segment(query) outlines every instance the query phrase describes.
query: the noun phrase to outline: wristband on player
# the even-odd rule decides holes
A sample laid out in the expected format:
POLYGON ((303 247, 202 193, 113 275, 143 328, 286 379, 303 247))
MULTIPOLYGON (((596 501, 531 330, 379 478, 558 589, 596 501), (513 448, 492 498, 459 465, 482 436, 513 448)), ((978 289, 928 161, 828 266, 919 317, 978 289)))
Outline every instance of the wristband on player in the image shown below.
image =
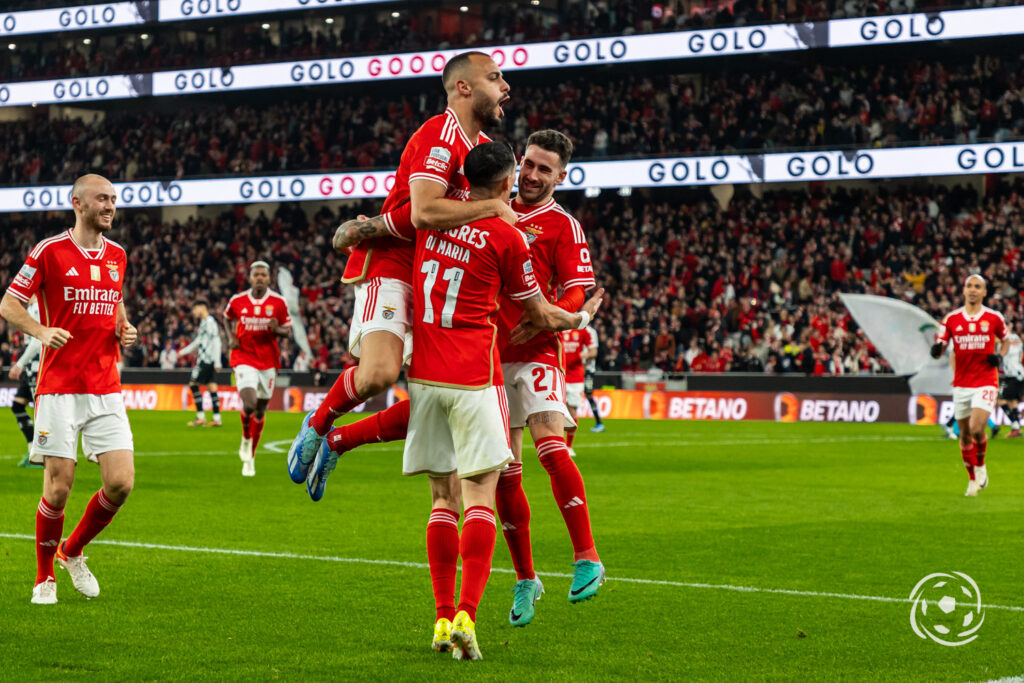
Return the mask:
POLYGON ((586 311, 579 311, 579 315, 581 316, 581 320, 575 329, 579 330, 583 330, 590 324, 591 318, 590 314, 586 311))
POLYGON ((933 344, 930 350, 930 355, 934 358, 938 359, 943 354, 944 346, 941 342, 937 342, 933 344))

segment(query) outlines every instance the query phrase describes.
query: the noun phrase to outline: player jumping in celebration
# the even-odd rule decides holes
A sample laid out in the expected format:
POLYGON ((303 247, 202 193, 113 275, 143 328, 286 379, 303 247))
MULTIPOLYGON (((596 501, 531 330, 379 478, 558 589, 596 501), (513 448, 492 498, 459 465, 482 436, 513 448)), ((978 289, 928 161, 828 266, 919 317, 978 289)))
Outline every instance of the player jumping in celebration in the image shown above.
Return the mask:
POLYGON ((1006 349, 1003 355, 1003 378, 1000 396, 998 403, 1004 410, 1011 423, 1011 431, 1006 438, 1021 438, 1019 407, 1020 400, 1024 394, 1024 364, 1022 364, 1022 354, 1024 350, 1022 346, 1021 331, 1022 323, 1018 320, 1014 325, 1014 331, 1009 334, 1004 341, 1006 349))
POLYGON ((596 433, 605 432, 605 425, 599 413, 599 409, 593 394, 594 386, 594 376, 596 369, 599 341, 597 333, 593 326, 588 326, 584 331, 587 339, 586 350, 583 356, 585 373, 584 380, 584 395, 590 407, 595 420, 595 424, 590 431, 596 433))
MULTIPOLYGON (((499 471, 513 460, 510 444, 508 406, 497 345, 498 293, 521 302, 535 327, 556 330, 585 327, 599 306, 602 290, 584 304, 582 313, 569 313, 547 301, 537 284, 526 238, 501 219, 485 219, 449 232, 430 232, 417 238, 413 322, 416 344, 408 374, 410 385, 410 415, 402 469, 406 475, 429 473, 432 505, 427 531, 427 549, 437 617, 432 645, 437 651, 452 648, 456 659, 481 659, 475 632, 476 611, 490 572, 496 534, 494 507, 499 471), (462 557, 462 581, 459 603, 455 605, 455 568, 462 557), (460 537, 458 526, 459 511, 464 505, 465 517, 460 537)), ((464 165, 474 199, 499 198, 506 202, 514 182, 515 158, 510 148, 501 143, 484 143, 467 154, 464 165)))
POLYGON ((269 289, 271 275, 269 263, 260 260, 252 263, 249 270, 250 289, 235 295, 230 299, 224 314, 226 325, 230 320, 236 323, 227 330, 231 349, 230 362, 243 406, 241 412, 242 434, 239 456, 243 463, 242 476, 255 477, 255 454, 264 425, 266 408, 273 393, 276 371, 280 366, 280 353, 278 338, 291 335, 291 320, 285 300, 277 293, 269 289))
MULTIPOLYGON (((12 401, 12 411, 27 443, 27 452, 18 463, 18 467, 41 467, 30 462, 31 448, 34 435, 34 423, 27 411, 28 403, 34 402, 36 378, 42 346, 38 339, 28 336, 25 349, 10 369, 8 375, 10 379, 18 382, 18 387, 12 401)), ((28 314, 38 323, 40 317, 37 299, 33 296, 27 307, 28 314)))
MULTIPOLYGON (((348 222, 339 227, 333 246, 339 250, 354 246, 342 281, 355 284, 355 301, 348 348, 359 365, 344 372, 332 386, 320 407, 306 417, 288 455, 289 474, 296 484, 306 480, 308 493, 315 501, 322 497, 329 468, 314 479, 308 477, 315 454, 337 418, 393 384, 411 353, 411 326, 414 238, 416 229, 449 230, 483 218, 503 217, 511 225, 516 219, 508 205, 496 199, 469 201, 469 186, 462 169, 466 154, 478 144, 490 140, 481 130, 499 123, 504 114, 502 106, 508 99, 509 88, 495 62, 484 53, 466 52, 451 58, 443 70, 442 81, 449 103, 445 112, 428 120, 412 135, 403 152, 393 187, 385 201, 381 216, 348 222), (387 235, 359 241, 360 231, 387 235)), ((409 414, 394 415, 404 434, 409 414)), ((380 428, 387 434, 394 426, 386 423, 380 428)))
POLYGON ((99 585, 84 561, 83 548, 110 523, 127 498, 134 484, 133 439, 121 394, 118 343, 127 348, 137 341, 137 330, 128 322, 122 294, 127 263, 126 250, 103 235, 112 228, 116 197, 112 183, 98 175, 84 175, 75 181, 70 198, 76 217, 74 228, 36 244, 0 302, 0 314, 17 329, 40 340, 43 348, 36 393, 35 429, 31 460, 45 464, 43 492, 36 514, 37 573, 31 601, 36 605, 57 603, 54 555, 71 576, 74 587, 89 599, 99 595, 99 585), (86 459, 98 463, 103 487, 93 495, 80 522, 63 543, 64 508, 74 481, 79 434, 86 459), (35 293, 39 297, 41 321, 34 321, 24 306, 35 293))
POLYGON ((205 426, 218 427, 222 426, 218 388, 215 378, 215 372, 221 369, 222 346, 219 327, 216 320, 209 312, 207 300, 199 299, 193 304, 192 313, 194 319, 199 325, 195 338, 192 342, 177 352, 180 357, 198 350, 196 364, 192 371, 189 385, 196 409, 196 418, 187 426, 205 426), (212 423, 206 423, 202 400, 202 385, 206 386, 210 394, 212 406, 212 423))
POLYGON ((961 454, 969 476, 969 482, 965 495, 974 497, 989 484, 985 459, 987 440, 984 429, 990 415, 996 408, 998 377, 997 368, 1002 360, 995 347, 1006 338, 1007 330, 1002 314, 982 305, 986 292, 986 281, 981 275, 973 274, 966 278, 963 289, 965 305, 949 313, 944 319, 931 353, 934 358, 939 358, 947 344, 952 343, 954 374, 953 388, 954 416, 959 423, 961 454))

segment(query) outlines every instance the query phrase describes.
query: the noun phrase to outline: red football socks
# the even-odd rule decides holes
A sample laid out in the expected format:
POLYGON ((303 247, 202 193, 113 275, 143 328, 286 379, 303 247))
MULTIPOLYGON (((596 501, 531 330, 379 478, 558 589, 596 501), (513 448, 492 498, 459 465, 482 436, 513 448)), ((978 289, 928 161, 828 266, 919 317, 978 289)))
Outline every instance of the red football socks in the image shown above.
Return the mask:
POLYGON ((577 429, 567 430, 564 440, 567 446, 571 448, 576 434, 577 429))
POLYGON ((970 480, 975 480, 975 462, 976 444, 970 441, 966 447, 962 441, 960 442, 962 458, 969 475, 970 480))
POLYGON ((496 491, 496 509, 502 524, 503 534, 507 543, 518 580, 525 580, 535 578, 529 527, 531 513, 529 503, 522 485, 522 464, 513 462, 500 475, 496 491))
POLYGON ((250 432, 252 440, 252 457, 255 457, 256 449, 263 431, 265 420, 265 416, 262 418, 258 418, 253 415, 250 426, 250 432))
POLYGON ((81 555, 85 546, 97 536, 112 520, 121 506, 112 503, 101 488, 91 499, 82 518, 65 543, 65 552, 70 558, 81 555))
POLYGON ((550 476, 551 485, 555 500, 560 509, 573 545, 575 560, 585 559, 596 562, 600 562, 592 535, 583 479, 575 463, 569 455, 568 448, 562 438, 553 436, 540 439, 535 443, 541 463, 550 476))
POLYGON ((321 436, 325 436, 330 430, 335 419, 341 415, 350 411, 365 400, 356 392, 355 377, 356 367, 352 367, 343 372, 333 384, 324 400, 315 412, 310 421, 310 426, 321 436))
POLYGON ((987 436, 983 436, 981 441, 975 443, 975 466, 981 467, 985 465, 985 459, 988 442, 987 436))
POLYGON ((339 453, 353 449, 366 444, 401 440, 406 438, 409 420, 410 400, 404 400, 393 405, 385 410, 351 424, 333 429, 328 436, 329 448, 339 453))
POLYGON ((427 528, 426 537, 428 560, 436 607, 436 618, 455 619, 455 594, 457 565, 459 556, 459 548, 458 513, 447 509, 432 509, 427 528))
POLYGON ((242 434, 243 438, 247 439, 251 438, 251 422, 253 415, 252 413, 245 413, 243 410, 240 414, 242 429, 242 434))
POLYGON ((36 540, 37 574, 35 585, 54 578, 54 557, 62 535, 64 519, 63 508, 56 508, 48 504, 42 497, 37 508, 36 523, 36 540))
POLYGON ((462 577, 459 604, 456 611, 466 611, 472 621, 476 621, 476 611, 485 589, 491 570, 496 534, 494 511, 484 506, 473 506, 466 510, 459 546, 462 559, 462 577))

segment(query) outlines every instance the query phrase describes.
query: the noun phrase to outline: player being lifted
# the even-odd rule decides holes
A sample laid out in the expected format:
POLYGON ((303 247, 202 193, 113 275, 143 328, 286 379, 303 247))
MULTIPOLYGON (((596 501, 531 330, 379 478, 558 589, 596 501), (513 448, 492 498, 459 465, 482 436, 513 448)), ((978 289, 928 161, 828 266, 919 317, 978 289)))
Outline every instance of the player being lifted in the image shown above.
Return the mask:
POLYGON ((192 342, 177 352, 179 357, 198 351, 196 364, 192 370, 189 386, 196 409, 196 418, 187 426, 201 426, 222 427, 222 422, 217 384, 215 380, 215 373, 221 369, 222 346, 219 325, 209 310, 208 302, 202 298, 193 303, 192 316, 199 325, 195 337, 192 342), (212 406, 212 422, 206 423, 202 400, 202 388, 205 384, 210 394, 212 406))
MULTIPOLYGON (((34 433, 34 423, 27 411, 28 403, 34 402, 36 379, 42 346, 40 341, 34 337, 27 335, 27 342, 24 350, 10 369, 8 375, 10 379, 18 382, 18 387, 12 401, 12 411, 15 415, 18 427, 26 440, 28 450, 18 463, 18 467, 41 467, 30 462, 31 449, 34 433)), ((38 303, 34 295, 26 308, 32 319, 38 322, 40 318, 38 303)))
POLYGON ((36 524, 37 575, 31 601, 36 604, 57 603, 53 556, 68 570, 75 588, 89 599, 99 595, 99 585, 85 563, 83 548, 109 524, 128 497, 134 483, 133 440, 121 393, 118 343, 128 348, 137 341, 137 330, 128 322, 122 295, 128 257, 123 248, 103 235, 112 228, 116 197, 112 184, 99 175, 83 175, 73 184, 71 203, 77 217, 74 228, 36 244, 0 302, 0 314, 17 329, 40 340, 44 348, 38 376, 32 461, 44 463, 43 495, 37 507, 36 524), (62 543, 64 510, 75 476, 79 434, 86 459, 99 464, 102 486, 92 497, 79 524, 62 543), (24 307, 35 293, 39 296, 41 321, 34 321, 24 307))
POLYGON ((974 497, 989 484, 985 461, 987 439, 984 430, 990 414, 995 411, 998 389, 998 369, 1001 359, 996 346, 1006 338, 1007 330, 1002 314, 982 305, 986 294, 986 281, 981 275, 973 274, 966 278, 963 289, 965 305, 946 315, 930 354, 935 358, 939 358, 947 344, 952 343, 954 417, 959 421, 961 454, 969 476, 969 482, 965 495, 974 497))
POLYGON ((269 289, 271 273, 269 263, 260 260, 252 263, 249 272, 250 289, 235 295, 230 299, 224 313, 231 350, 230 363, 234 373, 239 395, 243 405, 241 413, 242 433, 239 456, 243 463, 242 476, 255 476, 255 454, 265 422, 265 411, 273 392, 277 369, 281 366, 278 337, 287 337, 291 332, 291 320, 285 300, 277 293, 269 289))
MULTIPOLYGON (((412 282, 415 229, 452 229, 480 219, 502 217, 511 225, 516 218, 507 204, 495 198, 469 202, 469 186, 462 169, 465 156, 476 144, 490 140, 481 130, 499 123, 504 114, 502 106, 509 98, 509 88, 495 62, 483 52, 466 52, 453 57, 443 69, 442 81, 449 103, 445 112, 428 120, 412 135, 403 152, 393 187, 385 201, 381 216, 348 222, 338 229, 338 234, 382 231, 388 235, 359 242, 335 243, 336 248, 354 245, 342 281, 355 284, 355 298, 348 350, 358 361, 358 366, 345 371, 332 386, 319 409, 307 415, 288 455, 289 474, 296 483, 304 481, 313 500, 321 498, 330 468, 314 479, 308 477, 312 460, 336 419, 394 383, 411 353, 412 282)), ((395 416, 404 434, 408 412, 395 416)), ((393 425, 386 424, 381 427, 386 433, 393 425)))
MULTIPOLYGON (((516 460, 500 476, 497 491, 497 509, 518 577, 509 622, 518 627, 530 623, 534 613, 534 603, 543 589, 534 571, 530 539, 530 508, 522 487, 522 428, 529 425, 542 465, 550 475, 552 491, 567 526, 574 550, 575 572, 568 598, 575 603, 594 596, 605 574, 594 544, 583 481, 564 440, 565 424, 576 425, 565 404, 565 383, 558 335, 532 327, 519 302, 503 295, 500 303, 498 345, 509 403, 512 449, 516 460)), ((519 194, 511 204, 519 220, 517 226, 530 243, 532 266, 546 300, 553 300, 559 285, 564 293, 554 305, 572 313, 583 303, 585 289, 594 285, 588 247, 579 223, 552 199, 555 188, 563 180, 572 151, 571 141, 562 133, 546 129, 530 135, 520 169, 519 194)), ((402 402, 364 420, 337 428, 327 438, 333 457, 364 444, 406 438, 404 416, 409 414, 407 402, 402 402)))
POLYGON ((1024 364, 1022 364, 1022 354, 1024 350, 1022 346, 1021 329, 1022 323, 1017 320, 1014 324, 1014 331, 1009 334, 1004 341, 1005 349, 1003 353, 1003 377, 998 404, 1003 407, 1011 424, 1011 431, 1006 438, 1021 438, 1019 406, 1024 390, 1024 364))
MULTIPOLYGON (((410 384, 410 416, 402 470, 407 475, 429 473, 432 505, 427 531, 427 549, 437 615, 432 646, 439 651, 452 647, 456 659, 481 659, 475 632, 476 611, 490 572, 496 534, 494 510, 499 471, 513 460, 509 439, 509 412, 497 344, 498 293, 521 304, 534 328, 556 330, 585 327, 600 304, 601 291, 583 305, 582 313, 571 313, 549 303, 538 286, 525 236, 499 218, 476 221, 450 232, 435 231, 418 236, 414 272, 414 332, 416 343, 408 373, 410 384), (462 560, 462 583, 458 607, 455 603, 455 574, 460 555, 462 560), (459 511, 464 505, 465 515, 461 538, 458 529, 459 511)), ((474 199, 508 199, 514 181, 515 159, 511 149, 502 143, 484 143, 467 154, 463 167, 474 199)))

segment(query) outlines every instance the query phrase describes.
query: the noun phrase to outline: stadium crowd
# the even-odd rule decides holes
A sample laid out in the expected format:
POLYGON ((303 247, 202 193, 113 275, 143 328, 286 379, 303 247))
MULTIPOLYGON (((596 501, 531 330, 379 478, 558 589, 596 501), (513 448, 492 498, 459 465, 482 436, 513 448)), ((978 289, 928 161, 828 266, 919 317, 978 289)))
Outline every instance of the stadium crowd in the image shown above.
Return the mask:
MULTIPOLYGON (((962 64, 954 60, 852 68, 807 67, 801 71, 735 72, 700 77, 680 75, 624 76, 597 83, 581 74, 555 85, 516 86, 504 135, 522 148, 530 131, 550 126, 569 132, 577 147, 576 159, 612 156, 711 153, 851 145, 883 147, 911 143, 952 143, 1020 139, 1024 130, 1024 58, 977 57, 962 64)), ((343 91, 329 98, 279 100, 265 105, 115 112, 89 122, 77 117, 51 120, 43 109, 28 120, 0 122, 0 185, 69 182, 85 171, 98 170, 113 180, 119 180, 349 168, 395 167, 406 141, 423 119, 444 107, 434 83, 404 97, 343 91)))
MULTIPOLYGON (((889 370, 842 306, 838 292, 864 292, 909 299, 939 319, 959 302, 963 276, 977 270, 990 280, 988 303, 1012 320, 1022 320, 1024 223, 1024 184, 1020 181, 980 197, 971 189, 930 186, 915 190, 879 188, 879 194, 839 187, 826 193, 787 191, 733 197, 724 210, 706 190, 636 192, 625 198, 609 192, 589 200, 579 193, 564 193, 559 199, 577 215, 588 234, 599 284, 608 289, 605 307, 596 324, 601 340, 599 370, 634 371, 655 366, 666 372, 795 372, 813 374, 877 373, 889 370)), ((346 348, 352 304, 352 290, 338 281, 345 259, 330 250, 329 239, 339 221, 357 212, 374 213, 378 207, 367 201, 341 216, 324 207, 309 218, 297 204, 281 204, 274 214, 248 218, 240 206, 215 218, 168 224, 153 223, 146 212, 122 213, 115 238, 127 246, 130 259, 126 304, 143 341, 126 359, 129 366, 188 366, 192 359, 172 359, 169 351, 186 345, 194 331, 189 311, 195 298, 207 297, 219 312, 233 293, 246 288, 246 264, 263 257, 290 270, 302 291, 301 309, 314 357, 305 359, 291 341, 282 345, 283 367, 337 369, 353 363, 346 348)), ((66 227, 62 217, 40 222, 36 216, 10 220, 0 234, 0 267, 11 276, 22 262, 25 246, 66 227)), ((20 341, 14 338, 0 350, 6 364, 20 341)))
MULTIPOLYGON (((248 17, 195 31, 190 25, 151 27, 143 40, 135 27, 128 34, 97 38, 77 36, 19 36, 16 48, 0 53, 0 67, 13 81, 144 72, 180 68, 221 67, 277 61, 340 57, 377 53, 477 47, 600 36, 716 28, 783 22, 799 22, 969 7, 1020 4, 1015 0, 978 0, 952 3, 905 0, 746 0, 728 3, 633 0, 606 0, 547 3, 489 2, 468 8, 464 21, 446 20, 437 5, 424 7, 413 4, 383 8, 363 7, 325 23, 323 16, 270 15, 255 21, 248 17)), ((448 16, 456 16, 457 4, 446 7, 448 16)))

